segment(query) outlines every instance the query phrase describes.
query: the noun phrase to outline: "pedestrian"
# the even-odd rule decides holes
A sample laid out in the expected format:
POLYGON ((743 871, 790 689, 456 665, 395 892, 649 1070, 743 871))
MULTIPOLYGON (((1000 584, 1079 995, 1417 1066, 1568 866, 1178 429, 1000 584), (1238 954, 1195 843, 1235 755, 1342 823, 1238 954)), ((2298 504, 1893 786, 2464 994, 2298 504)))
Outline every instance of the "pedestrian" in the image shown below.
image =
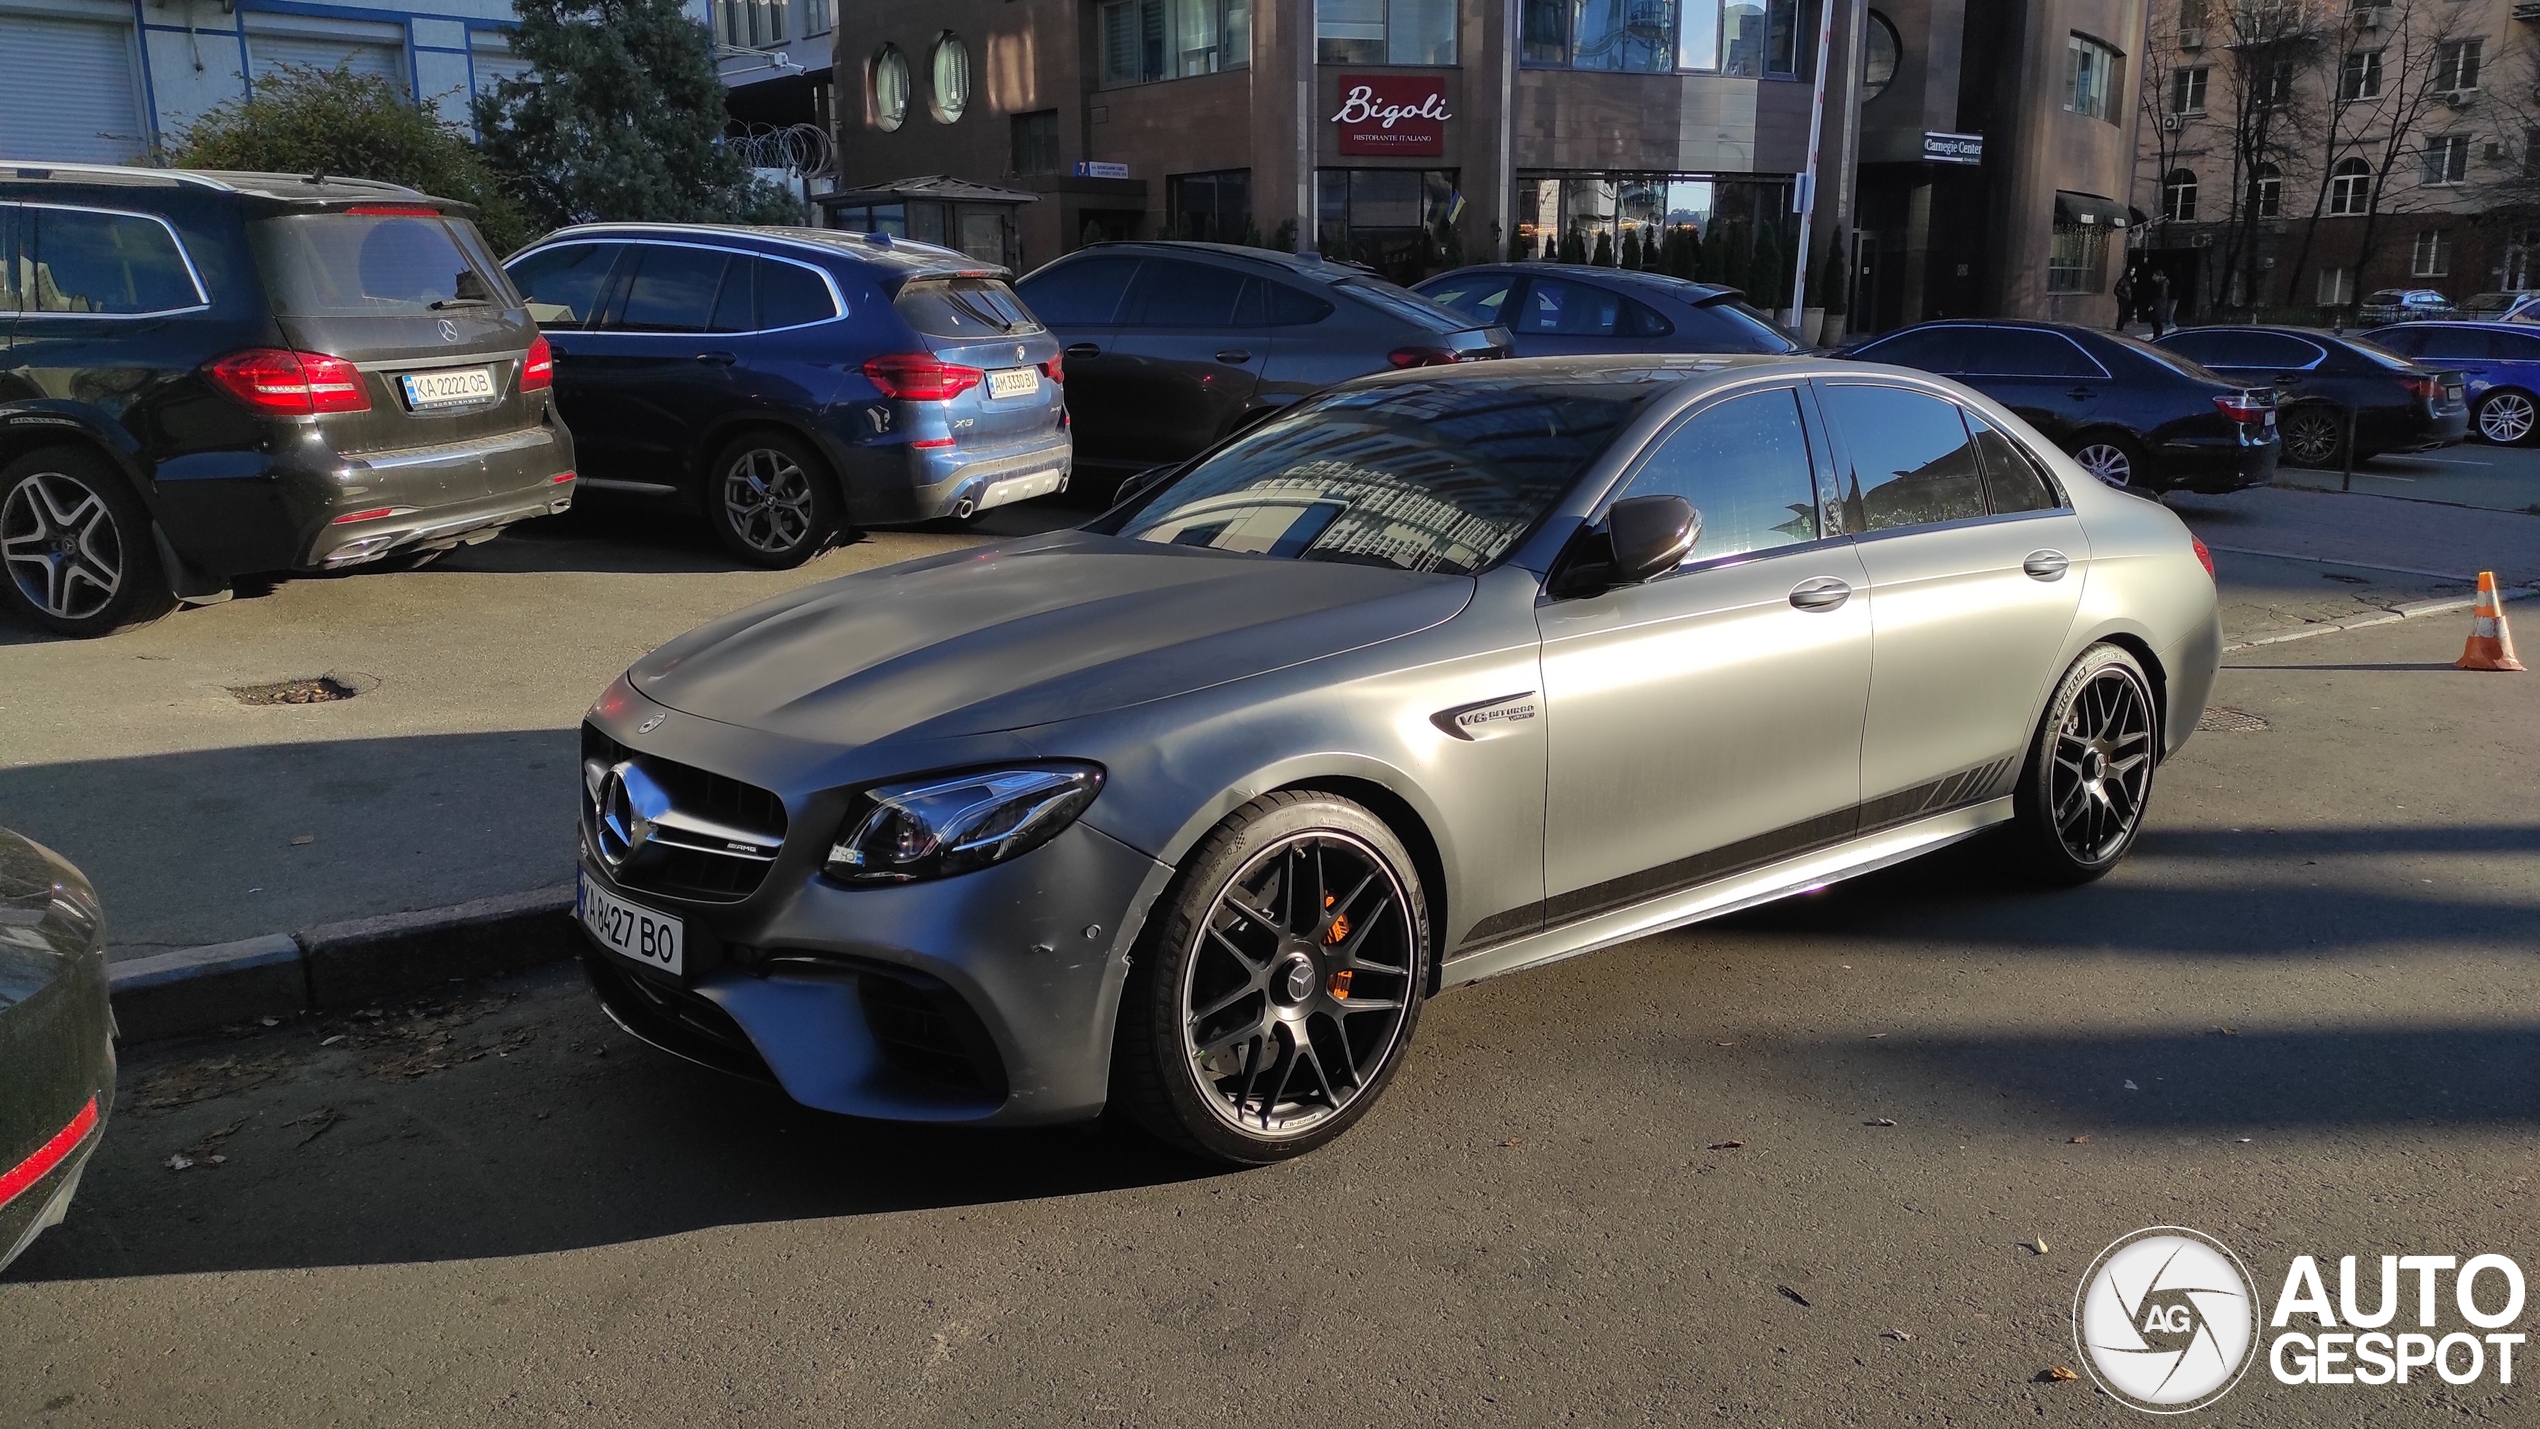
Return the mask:
POLYGON ((2131 265, 2125 265, 2121 270, 2112 291, 2117 307, 2115 330, 2122 334, 2133 320, 2135 288, 2133 271, 2131 265))
POLYGON ((2167 271, 2155 269, 2151 277, 2151 308, 2150 319, 2153 340, 2157 340, 2174 325, 2175 301, 2167 271))

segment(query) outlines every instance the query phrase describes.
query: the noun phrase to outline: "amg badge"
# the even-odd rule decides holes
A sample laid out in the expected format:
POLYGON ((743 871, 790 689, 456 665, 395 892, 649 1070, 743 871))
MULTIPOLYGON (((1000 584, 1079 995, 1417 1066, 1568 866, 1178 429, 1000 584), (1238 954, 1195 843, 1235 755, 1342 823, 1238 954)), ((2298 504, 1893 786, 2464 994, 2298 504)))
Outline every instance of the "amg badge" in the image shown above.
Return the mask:
POLYGON ((1442 711, 1432 716, 1432 722, 1446 734, 1467 741, 1486 740, 1510 732, 1514 724, 1534 719, 1540 710, 1535 692, 1529 691, 1442 711))

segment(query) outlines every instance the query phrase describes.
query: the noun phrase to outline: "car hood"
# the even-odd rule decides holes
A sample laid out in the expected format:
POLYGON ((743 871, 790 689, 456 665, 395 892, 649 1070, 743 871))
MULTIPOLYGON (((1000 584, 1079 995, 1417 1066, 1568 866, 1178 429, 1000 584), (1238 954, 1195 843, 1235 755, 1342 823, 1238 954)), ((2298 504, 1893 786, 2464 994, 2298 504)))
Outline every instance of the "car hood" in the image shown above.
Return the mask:
POLYGON ((1471 578, 1224 553, 1067 531, 948 554, 826 581, 691 631, 638 662, 628 675, 642 695, 682 713, 822 743, 860 745, 895 737, 939 738, 1015 729, 1120 709, 1369 645, 1443 623, 1470 601, 1471 578))

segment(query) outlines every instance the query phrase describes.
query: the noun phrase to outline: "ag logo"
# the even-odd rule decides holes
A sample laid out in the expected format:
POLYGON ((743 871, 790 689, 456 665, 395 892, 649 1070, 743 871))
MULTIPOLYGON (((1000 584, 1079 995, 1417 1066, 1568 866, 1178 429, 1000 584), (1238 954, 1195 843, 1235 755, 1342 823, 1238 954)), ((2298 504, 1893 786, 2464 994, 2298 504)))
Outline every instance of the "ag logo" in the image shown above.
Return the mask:
POLYGON ((2257 1345, 2258 1303, 2247 1271, 2229 1250, 2201 1232, 2179 1227, 2153 1227, 2125 1236, 2103 1251, 2085 1274, 2074 1304, 2075 1347, 2098 1384, 2116 1400, 2149 1413, 2177 1413, 2200 1408, 2228 1394, 2252 1362, 2257 1345))

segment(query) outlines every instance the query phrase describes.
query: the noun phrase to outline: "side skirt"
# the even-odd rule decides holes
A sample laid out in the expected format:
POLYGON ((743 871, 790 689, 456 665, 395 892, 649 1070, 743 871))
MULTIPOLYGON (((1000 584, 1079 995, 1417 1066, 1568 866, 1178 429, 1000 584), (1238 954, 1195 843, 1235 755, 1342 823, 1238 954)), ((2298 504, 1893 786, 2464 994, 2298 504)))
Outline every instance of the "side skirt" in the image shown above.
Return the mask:
POLYGON ((1448 959, 1442 967, 1441 988, 1454 987, 1592 952, 1634 939, 1751 907, 1895 864, 1971 836, 2013 817, 2013 799, 2004 796, 1878 831, 1826 848, 1448 959))

